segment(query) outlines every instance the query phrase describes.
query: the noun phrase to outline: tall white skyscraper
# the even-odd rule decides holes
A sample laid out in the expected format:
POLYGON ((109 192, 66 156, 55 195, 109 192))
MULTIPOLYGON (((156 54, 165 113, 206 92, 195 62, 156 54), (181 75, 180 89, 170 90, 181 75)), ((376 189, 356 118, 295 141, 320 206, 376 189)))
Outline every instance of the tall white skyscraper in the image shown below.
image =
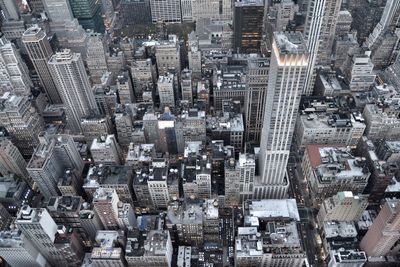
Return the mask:
POLYGON ((26 181, 32 186, 32 182, 26 169, 27 164, 22 155, 17 148, 17 147, 12 144, 11 140, 5 138, 0 140, 0 173, 4 176, 11 174, 15 174, 22 178, 26 181))
POLYGON ((155 23, 160 21, 168 23, 180 23, 181 21, 181 5, 179 0, 150 0, 152 22, 155 23))
POLYGON ((78 133, 82 131, 80 122, 82 118, 97 113, 97 108, 93 93, 91 89, 88 77, 80 54, 71 52, 68 48, 52 56, 48 63, 49 64, 50 72, 55 82, 60 95, 66 108, 67 114, 67 121, 72 132, 78 133))
POLYGON ((58 104, 62 102, 50 73, 47 63, 53 53, 52 49, 49 42, 47 38, 46 32, 37 26, 33 26, 25 31, 22 37, 22 42, 23 42, 34 67, 38 75, 42 85, 50 103, 58 104))
POLYGON ((326 0, 310 0, 309 2, 306 19, 304 34, 304 38, 308 49, 309 57, 309 62, 306 77, 305 85, 303 90, 303 94, 312 95, 315 81, 316 70, 315 66, 318 54, 320 41, 320 35, 323 21, 324 17, 326 0))
POLYGON ((0 92, 10 91, 16 94, 29 95, 30 93, 30 88, 33 85, 30 79, 28 69, 21 57, 15 46, 4 37, 4 36, 0 38, 0 92))
POLYGON ((282 198, 286 193, 288 182, 285 178, 286 167, 288 160, 290 147, 298 111, 300 98, 304 85, 308 63, 308 56, 307 49, 302 36, 300 32, 284 32, 282 33, 274 33, 268 88, 266 99, 266 107, 260 147, 260 168, 261 182, 263 186, 261 192, 255 192, 257 198, 282 198))
POLYGON ((87 65, 91 78, 92 82, 95 84, 101 84, 101 78, 108 70, 105 54, 106 54, 106 49, 102 34, 90 32, 92 33, 88 33, 88 38, 86 56, 86 61, 87 65))

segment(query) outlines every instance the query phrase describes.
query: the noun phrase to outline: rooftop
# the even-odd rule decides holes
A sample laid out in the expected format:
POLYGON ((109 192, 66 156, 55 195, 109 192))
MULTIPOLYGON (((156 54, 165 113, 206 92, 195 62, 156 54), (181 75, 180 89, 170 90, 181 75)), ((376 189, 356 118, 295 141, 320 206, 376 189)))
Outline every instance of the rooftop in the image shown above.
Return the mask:
POLYGON ((172 203, 168 206, 167 219, 167 224, 197 224, 202 225, 203 221, 203 211, 201 203, 185 203, 187 202, 180 203, 176 201, 172 203))
POLYGON ((340 237, 342 238, 357 237, 358 233, 353 222, 342 221, 338 222, 328 221, 329 222, 324 222, 324 229, 326 237, 327 238, 335 238, 340 237))
POLYGON ((307 53, 307 49, 302 35, 300 32, 275 32, 274 34, 274 38, 277 46, 279 50, 280 54, 305 54, 307 53))
POLYGON ((297 204, 295 199, 284 199, 280 200, 276 199, 270 199, 266 200, 248 200, 243 203, 244 209, 245 216, 249 216, 261 218, 275 219, 282 218, 287 220, 291 220, 300 221, 299 213, 297 208, 297 204))
POLYGON ((131 177, 131 172, 129 167, 125 166, 119 166, 98 164, 90 167, 87 175, 84 181, 83 188, 96 188, 103 184, 112 185, 117 185, 128 184, 131 177))

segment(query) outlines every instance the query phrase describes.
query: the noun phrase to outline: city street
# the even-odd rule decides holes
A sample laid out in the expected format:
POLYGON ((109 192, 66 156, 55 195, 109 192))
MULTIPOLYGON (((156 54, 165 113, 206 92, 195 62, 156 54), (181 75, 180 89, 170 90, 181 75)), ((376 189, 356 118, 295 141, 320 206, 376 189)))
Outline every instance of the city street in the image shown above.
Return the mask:
POLYGON ((322 259, 321 250, 321 241, 318 235, 317 229, 315 228, 316 224, 314 210, 312 206, 312 202, 309 197, 308 186, 307 182, 303 180, 300 161, 300 157, 290 156, 287 170, 290 182, 289 195, 297 200, 300 218, 299 229, 299 233, 302 239, 302 243, 306 252, 309 263, 313 266, 325 266, 322 259))

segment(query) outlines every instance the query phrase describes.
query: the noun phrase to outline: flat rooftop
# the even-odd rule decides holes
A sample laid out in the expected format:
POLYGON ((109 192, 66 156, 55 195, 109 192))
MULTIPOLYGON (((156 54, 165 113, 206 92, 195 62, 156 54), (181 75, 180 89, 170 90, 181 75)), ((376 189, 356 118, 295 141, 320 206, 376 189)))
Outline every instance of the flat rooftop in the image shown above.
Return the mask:
POLYGON ((248 200, 243 204, 244 210, 245 215, 254 217, 274 219, 275 218, 282 218, 291 220, 300 221, 299 213, 297 208, 297 204, 295 199, 284 199, 280 200, 276 199, 269 199, 265 200, 248 200))

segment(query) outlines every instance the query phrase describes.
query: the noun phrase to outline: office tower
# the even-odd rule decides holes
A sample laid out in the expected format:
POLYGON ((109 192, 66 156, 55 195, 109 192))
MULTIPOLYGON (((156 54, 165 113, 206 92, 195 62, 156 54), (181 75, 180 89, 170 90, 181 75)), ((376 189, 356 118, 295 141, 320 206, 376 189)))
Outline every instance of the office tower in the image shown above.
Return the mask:
POLYGON ((147 182, 149 189, 150 196, 152 200, 154 207, 158 209, 163 208, 167 208, 170 198, 168 191, 168 182, 167 178, 168 166, 166 159, 153 159, 151 166, 153 170, 149 172, 149 177, 147 182))
POLYGON ((166 74, 167 72, 171 72, 174 74, 179 76, 181 71, 181 67, 180 46, 176 35, 169 35, 168 41, 164 41, 159 44, 155 46, 156 52, 155 52, 157 64, 158 69, 158 73, 160 76, 166 74))
POLYGON ((15 1, 13 0, 0 0, 0 7, 4 16, 6 20, 19 20, 20 16, 18 7, 15 1))
POLYGON ((342 191, 333 196, 328 198, 323 201, 318 214, 318 220, 321 225, 325 221, 358 221, 362 215, 364 211, 368 205, 368 200, 367 196, 363 195, 355 195, 350 191, 342 191))
POLYGON ((91 252, 90 257, 90 262, 97 266, 104 266, 123 267, 127 266, 124 256, 125 255, 122 244, 126 241, 125 240, 119 231, 102 231, 104 230, 98 232, 96 235, 96 245, 91 252))
POLYGON ((224 166, 224 170, 225 192, 225 204, 226 206, 230 206, 239 205, 240 201, 240 175, 239 169, 237 167, 237 163, 234 158, 230 158, 225 162, 224 166))
POLYGON ((317 65, 328 66, 331 64, 331 56, 332 50, 335 34, 336 28, 336 24, 338 19, 338 15, 341 6, 342 0, 326 0, 325 3, 325 11, 324 11, 322 24, 319 41, 318 55, 316 61, 317 65))
POLYGON ((56 85, 58 91, 65 106, 67 114, 67 122, 71 132, 78 133, 82 131, 80 123, 82 118, 97 113, 97 108, 93 93, 90 86, 88 77, 80 54, 74 53, 68 49, 63 50, 52 56, 48 63, 49 64, 50 72, 56 85))
POLYGON ((27 29, 24 33, 22 37, 22 41, 24 44, 30 59, 39 77, 42 86, 50 103, 55 104, 62 103, 61 99, 54 82, 51 76, 47 62, 51 57, 53 53, 52 49, 49 42, 45 31, 40 28, 36 26, 32 26, 31 28, 27 29))
POLYGON ((88 34, 87 48, 86 55, 86 61, 92 82, 95 84, 101 84, 101 78, 108 70, 106 59, 105 57, 106 51, 105 43, 101 34, 92 32, 88 34))
POLYGON ((184 69, 181 74, 181 90, 182 100, 184 101, 188 101, 188 102, 191 106, 193 103, 193 94, 192 75, 192 70, 186 69, 184 69))
POLYGON ((118 224, 118 204, 120 201, 116 192, 114 189, 104 188, 100 188, 96 190, 96 191, 93 197, 93 204, 94 210, 98 215, 105 229, 110 230, 115 230, 119 229, 118 224))
POLYGON ((77 20, 78 18, 79 23, 83 28, 87 30, 89 29, 99 33, 104 32, 104 26, 101 11, 101 2, 94 0, 69 0, 69 1, 73 15, 77 20))
MULTIPOLYGON (((0 231, 2 231, 9 228, 7 227, 9 227, 12 220, 12 217, 4 206, 0 202, 0 231)), ((1 248, 1 244, 0 246, 1 248)))
POLYGON ((383 13, 379 22, 375 27, 373 31, 369 36, 366 41, 366 44, 369 48, 370 49, 375 52, 375 49, 380 45, 378 44, 382 41, 381 39, 389 28, 395 24, 396 24, 397 17, 396 19, 396 13, 397 13, 400 6, 400 2, 396 0, 388 0, 384 8, 383 13))
POLYGON ((307 145, 302 162, 302 168, 303 176, 310 181, 310 192, 315 206, 321 204, 323 200, 336 194, 342 191, 351 191, 355 194, 361 194, 366 187, 371 174, 366 167, 366 160, 360 157, 354 156, 349 148, 339 146, 315 145, 307 145))
POLYGON ((133 60, 130 70, 131 70, 133 85, 135 96, 138 102, 143 100, 143 94, 149 89, 151 92, 155 83, 156 73, 156 68, 152 63, 151 59, 147 58, 138 58, 133 60))
POLYGON ((360 267, 364 266, 367 261, 367 256, 366 258, 365 252, 351 249, 345 249, 343 250, 340 249, 336 250, 330 250, 330 260, 328 264, 329 267, 338 267, 345 266, 360 267))
POLYGON ((33 14, 39 14, 45 11, 44 4, 42 0, 27 0, 28 5, 33 14))
POLYGON ((17 148, 10 140, 5 138, 0 140, 0 173, 4 176, 10 174, 14 174, 23 179, 31 185, 32 185, 29 175, 26 169, 27 164, 22 155, 17 148))
POLYGON ((219 4, 220 6, 220 1, 216 0, 194 0, 196 1, 192 1, 191 6, 192 4, 192 16, 194 21, 199 21, 197 20, 203 19, 218 20, 220 16, 219 11, 220 13, 219 4))
POLYGON ((397 117, 396 104, 397 101, 386 101, 385 104, 386 105, 384 109, 376 104, 366 104, 363 113, 363 117, 365 120, 366 127, 365 130, 365 135, 369 138, 373 140, 383 139, 390 140, 398 140, 400 137, 400 133, 399 129, 400 123, 400 119, 397 117))
POLYGON ((373 71, 374 65, 370 59, 371 51, 367 51, 362 55, 353 55, 351 62, 352 66, 350 71, 349 80, 350 91, 369 91, 370 88, 374 83, 376 76, 375 72, 373 71))
POLYGON ((32 106, 32 104, 26 96, 20 96, 12 95, 9 93, 5 93, 0 99, 0 123, 7 131, 10 136, 13 143, 19 150, 24 157, 30 157, 39 141, 38 138, 38 134, 42 131, 44 124, 42 119, 32 106))
POLYGON ((134 102, 134 94, 131 77, 128 71, 121 71, 117 77, 117 85, 120 102, 122 105, 132 103, 134 102))
POLYGON ((308 64, 308 55, 302 35, 298 32, 294 33, 274 33, 273 47, 268 84, 268 90, 266 98, 266 106, 260 148, 260 166, 261 182, 265 187, 255 197, 260 197, 281 198, 285 195, 288 183, 287 178, 285 178, 286 167, 288 160, 290 147, 299 106, 300 97, 305 80, 306 72, 308 64))
POLYGON ((188 40, 189 46, 188 53, 189 69, 195 74, 199 74, 201 71, 201 51, 199 50, 198 39, 194 37, 195 33, 194 32, 190 34, 189 33, 188 40))
POLYGON ((399 200, 395 199, 386 199, 386 201, 383 205, 378 215, 375 219, 360 243, 360 248, 370 257, 379 257, 386 256, 389 252, 393 246, 398 240, 400 236, 399 232, 400 224, 400 205, 399 200))
POLYGON ((193 1, 191 0, 182 0, 181 3, 182 18, 182 22, 192 22, 194 18, 193 17, 193 1))
POLYGON ((40 252, 46 259, 51 264, 56 266, 59 265, 68 265, 65 259, 58 250, 55 246, 54 243, 57 233, 57 226, 56 224, 46 209, 32 208, 26 205, 22 206, 18 214, 15 222, 17 227, 24 235, 27 239, 33 243, 34 247, 38 248, 40 252))
MULTIPOLYGON (((151 19, 150 0, 121 0, 120 5, 120 17, 123 25, 128 25, 147 24, 151 23, 151 19)), ((182 1, 182 13, 183 9, 184 1, 182 1)))
POLYGON ((90 151, 93 159, 96 164, 121 165, 122 161, 121 160, 121 153, 119 145, 114 135, 108 135, 106 136, 102 136, 99 138, 94 139, 90 148, 90 151))
POLYGON ((41 142, 28 164, 27 169, 28 173, 38 186, 41 192, 46 199, 48 199, 53 196, 57 196, 61 194, 57 185, 60 177, 62 177, 66 168, 75 171, 79 176, 83 169, 83 162, 71 136, 65 135, 57 135, 59 136, 42 137, 41 142))
POLYGON ((10 231, 4 231, 0 232, 0 254, 3 261, 12 266, 20 266, 43 267, 48 266, 49 264, 42 254, 41 250, 34 246, 33 242, 18 230, 16 229, 10 231))
POLYGON ((268 15, 265 19, 266 24, 265 26, 268 33, 269 38, 271 38, 274 31, 286 31, 290 21, 293 21, 296 13, 299 11, 299 7, 294 1, 290 0, 279 0, 277 1, 273 1, 268 8, 268 15))
POLYGON ((241 203, 246 200, 252 198, 253 194, 254 183, 255 169, 256 165, 254 155, 248 154, 240 154, 238 164, 240 176, 239 186, 240 202, 241 203))
POLYGON ((181 21, 181 8, 180 1, 178 0, 168 0, 162 1, 150 0, 151 17, 152 19, 153 24, 162 21, 160 22, 171 23, 180 23, 181 21))
POLYGON ((363 135, 366 125, 361 114, 353 114, 349 112, 329 112, 325 111, 300 115, 296 125, 296 134, 297 142, 301 147, 311 144, 333 144, 355 146, 363 135))
POLYGON ((160 76, 157 85, 157 87, 160 99, 160 107, 163 108, 167 107, 173 109, 175 106, 175 87, 174 85, 175 83, 173 74, 167 74, 163 76, 160 76))
POLYGON ((260 47, 261 43, 264 14, 264 5, 262 1, 250 1, 244 0, 240 2, 235 2, 234 13, 233 25, 234 33, 234 51, 241 53, 260 53, 260 47))
POLYGON ((93 209, 93 205, 90 205, 90 207, 87 203, 82 205, 82 209, 79 212, 79 220, 83 230, 85 232, 92 242, 96 240, 95 239, 96 233, 100 230, 104 229, 98 215, 93 209))
POLYGON ((66 22, 66 21, 70 21, 74 19, 73 15, 69 1, 70 0, 43 0, 44 5, 46 13, 52 24, 62 24, 66 22))
POLYGON ((260 140, 262 127, 265 113, 265 102, 268 84, 270 62, 268 58, 254 57, 248 58, 248 71, 246 77, 247 88, 245 98, 244 108, 245 132, 245 141, 255 144, 259 144, 260 140))
POLYGON ((0 69, 1 73, 0 78, 0 92, 11 91, 16 94, 29 95, 30 93, 30 89, 33 85, 31 80, 29 76, 29 72, 27 67, 23 61, 21 57, 14 44, 9 41, 3 36, 0 39, 0 69))
POLYGON ((95 117, 88 117, 84 119, 82 119, 81 124, 83 134, 85 138, 86 143, 90 146, 92 144, 93 140, 99 137, 100 136, 105 136, 110 133, 112 133, 112 125, 111 118, 107 116, 105 117, 97 116, 93 116, 95 117))
POLYGON ((351 29, 351 25, 353 21, 351 13, 347 10, 340 10, 338 14, 338 19, 336 27, 335 38, 336 39, 340 37, 344 36, 350 33, 351 29))
POLYGON ((141 231, 136 230, 128 233, 128 242, 126 249, 126 254, 125 258, 128 263, 128 266, 158 266, 169 267, 173 266, 172 264, 173 250, 170 233, 166 230, 159 230, 141 231), (142 241, 144 241, 143 245, 141 248, 140 243, 142 241))
POLYGON ((83 259, 85 254, 84 250, 85 248, 81 239, 76 230, 72 229, 74 228, 58 225, 57 235, 54 241, 54 244, 58 251, 69 265, 73 266, 77 266, 81 265, 83 259))
POLYGON ((319 48, 322 37, 323 37, 322 32, 323 22, 326 18, 324 17, 326 10, 326 0, 310 0, 309 2, 305 25, 304 36, 306 43, 309 55, 309 62, 307 70, 305 85, 303 90, 303 94, 312 95, 314 87, 316 72, 316 66, 319 48))

